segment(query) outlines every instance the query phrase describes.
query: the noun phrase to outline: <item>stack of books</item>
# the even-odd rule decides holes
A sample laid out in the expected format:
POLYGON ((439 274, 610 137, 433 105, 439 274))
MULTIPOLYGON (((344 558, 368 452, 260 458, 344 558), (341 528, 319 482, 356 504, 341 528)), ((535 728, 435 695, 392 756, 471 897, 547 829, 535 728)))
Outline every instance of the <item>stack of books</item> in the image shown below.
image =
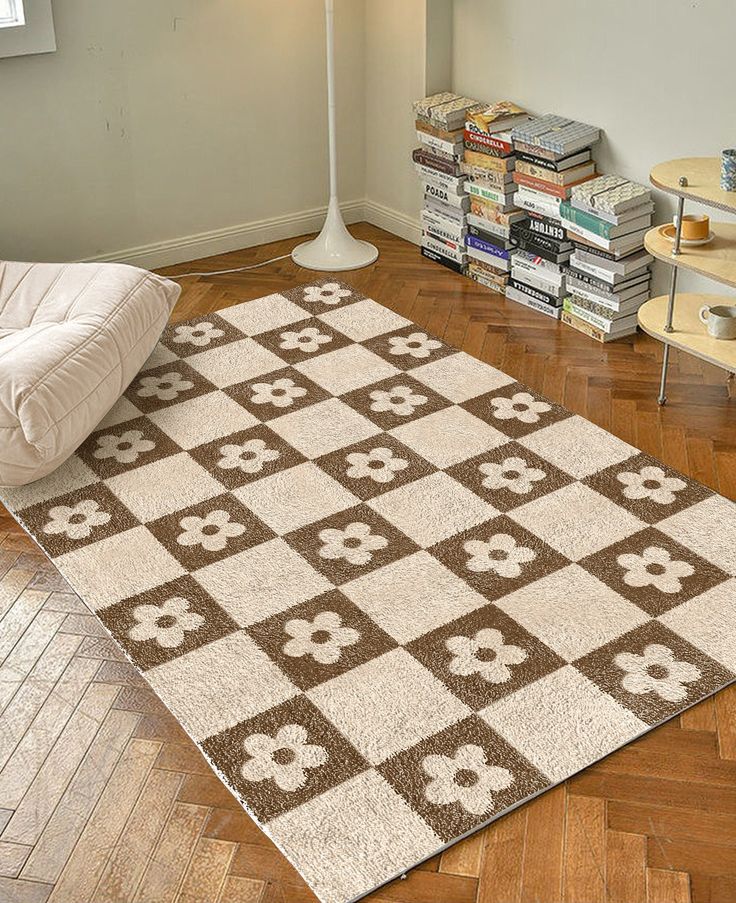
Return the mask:
POLYGON ((652 222, 654 206, 649 188, 615 175, 605 175, 575 187, 569 200, 560 205, 561 221, 574 248, 567 269, 563 319, 569 325, 600 341, 608 341, 631 334, 636 331, 638 309, 649 296, 652 257, 644 250, 644 237, 652 222))
POLYGON ((596 171, 590 147, 601 138, 599 128, 550 114, 514 126, 511 136, 516 161, 512 179, 516 190, 512 201, 527 217, 511 226, 511 238, 518 249, 511 256, 510 276, 506 289, 506 297, 560 320, 566 294, 565 265, 569 262, 574 246, 562 222, 561 205, 572 196, 573 191, 595 179, 596 171))
POLYGON ((413 103, 417 138, 420 145, 412 153, 416 170, 422 182, 424 204, 421 216, 422 231, 421 252, 424 256, 464 275, 467 268, 465 242, 467 231, 467 214, 471 205, 465 189, 466 176, 461 170, 464 151, 464 128, 466 115, 469 110, 481 109, 483 105, 474 100, 449 92, 442 92, 413 103))
POLYGON ((511 254, 514 245, 511 230, 513 224, 526 219, 526 214, 518 209, 514 202, 516 187, 513 180, 515 158, 510 132, 515 126, 531 121, 529 114, 512 102, 504 101, 486 106, 479 110, 471 108, 466 114, 464 137, 464 158, 460 168, 466 179, 466 190, 470 200, 470 211, 467 217, 466 247, 468 260, 468 275, 483 285, 504 293, 510 276, 511 254))

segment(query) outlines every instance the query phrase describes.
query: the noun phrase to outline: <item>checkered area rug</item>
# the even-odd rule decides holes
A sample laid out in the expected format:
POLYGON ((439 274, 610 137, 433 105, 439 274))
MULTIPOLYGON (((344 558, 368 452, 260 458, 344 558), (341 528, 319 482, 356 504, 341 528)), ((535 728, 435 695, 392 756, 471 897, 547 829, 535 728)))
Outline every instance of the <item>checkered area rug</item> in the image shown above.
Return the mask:
POLYGON ((342 903, 360 896, 732 681, 736 667, 736 509, 734 505, 496 370, 454 349, 342 283, 320 281, 171 327, 124 397, 72 458, 50 477, 21 489, 3 491, 4 500, 143 673, 232 790, 326 903, 342 903))

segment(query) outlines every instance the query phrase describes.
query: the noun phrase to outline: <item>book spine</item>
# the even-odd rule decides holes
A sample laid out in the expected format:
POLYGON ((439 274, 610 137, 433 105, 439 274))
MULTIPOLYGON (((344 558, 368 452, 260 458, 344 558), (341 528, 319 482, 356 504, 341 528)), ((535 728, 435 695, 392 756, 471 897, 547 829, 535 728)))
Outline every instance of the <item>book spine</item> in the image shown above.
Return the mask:
POLYGON ((515 246, 515 242, 508 240, 472 223, 468 223, 468 234, 494 245, 502 250, 511 251, 515 246))
POLYGON ((576 252, 570 262, 575 269, 582 272, 592 278, 596 279, 610 287, 614 284, 615 279, 618 274, 607 269, 600 267, 580 258, 576 252))
POLYGON ((534 232, 523 226, 514 225, 511 230, 512 237, 516 240, 522 239, 535 244, 538 248, 542 248, 558 255, 565 254, 571 251, 569 243, 565 240, 560 240, 534 232))
POLYGON ((612 226, 613 225, 609 223, 574 207, 568 202, 563 201, 560 206, 560 215, 565 219, 592 233, 601 238, 609 239, 612 226))
POLYGON ((541 303, 545 303, 551 306, 557 307, 561 305, 561 300, 527 283, 516 279, 512 274, 509 284, 518 291, 525 294, 541 303))
POLYGON ((468 193, 490 201, 503 206, 510 206, 512 194, 508 195, 504 192, 494 188, 486 187, 476 182, 470 182, 465 186, 468 193))
POLYGON ((468 245, 467 248, 468 257, 474 259, 482 264, 497 270, 503 271, 504 273, 508 272, 510 262, 491 254, 487 254, 483 251, 468 245))
POLYGON ((564 173, 557 172, 520 159, 516 164, 515 171, 535 179, 561 186, 565 185, 565 177, 564 173))
POLYGON ((420 217, 421 222, 424 229, 445 240, 454 241, 458 243, 463 243, 466 235, 466 229, 450 221, 435 217, 423 211, 420 217))
POLYGON ((562 322, 571 327, 597 341, 603 343, 609 341, 608 335, 589 323, 577 317, 568 311, 563 310, 561 317, 562 322))
POLYGON ((510 255, 509 251, 498 247, 493 243, 484 240, 474 235, 470 234, 466 238, 467 246, 483 252, 505 261, 509 260, 510 255))
MULTIPOLYGON (((503 281, 498 281, 475 270, 469 264, 468 271, 468 276, 473 279, 473 280, 495 292, 503 294, 505 291, 506 286, 503 281)), ((500 275, 499 280, 504 279, 500 275)))
POLYGON ((473 151, 466 146, 464 156, 465 162, 477 167, 505 174, 514 168, 514 159, 511 157, 497 157, 481 152, 473 151))
POLYGON ((467 195, 452 193, 439 185, 426 179, 422 181, 422 187, 425 197, 456 207, 462 207, 467 210, 467 195))
POLYGON ((511 276, 515 279, 535 288, 556 299, 558 304, 562 302, 560 300, 564 291, 562 283, 555 283, 544 278, 543 271, 537 270, 531 270, 517 264, 514 258, 512 261, 511 276))
POLYGON ((417 148, 412 153, 412 158, 414 162, 425 167, 428 167, 449 176, 456 176, 460 175, 460 168, 458 164, 432 154, 417 148))
POLYGON ((422 246, 434 251, 460 263, 466 263, 465 246, 454 242, 441 239, 431 235, 425 231, 422 236, 422 246))
POLYGON ((542 199, 531 197, 523 191, 519 191, 514 196, 514 202, 516 205, 530 213, 537 213, 546 217, 559 220, 559 204, 552 197, 548 203, 542 199))
POLYGON ((516 153, 518 160, 543 170, 548 173, 555 173, 559 170, 555 161, 536 156, 525 152, 519 151, 517 148, 516 153))
POLYGON ((560 223, 548 217, 542 216, 531 216, 528 223, 528 229, 535 233, 563 242, 567 241, 566 231, 560 223))
POLYGON ((509 190, 513 191, 513 183, 507 182, 505 178, 505 174, 499 173, 492 170, 484 170, 481 175, 477 167, 470 166, 463 164, 463 174, 468 177, 468 183, 472 182, 474 184, 501 192, 505 195, 509 194, 509 190))
POLYGON ((510 227, 495 222, 482 217, 477 216, 470 212, 467 218, 468 228, 472 225, 478 229, 483 230, 497 238, 508 241, 510 237, 510 227))
POLYGON ((423 257, 440 264, 457 273, 464 274, 466 269, 466 265, 453 260, 443 254, 437 253, 429 248, 423 246, 419 249, 423 257))
POLYGON ((566 268, 567 275, 582 287, 588 286, 604 294, 613 294, 613 285, 586 272, 580 272, 571 260, 571 265, 566 268))
POLYGON ((453 144, 426 132, 417 131, 417 139, 425 146, 436 149, 458 159, 462 156, 463 150, 463 143, 457 143, 453 144))
POLYGON ((568 198, 571 188, 554 184, 551 182, 529 176, 515 170, 513 179, 518 185, 527 187, 553 196, 561 199, 568 198))
POLYGON ((510 286, 506 287, 506 297, 516 302, 524 305, 553 319, 559 319, 561 315, 561 308, 557 307, 553 307, 543 302, 540 302, 533 298, 517 290, 510 286))
POLYGON ((567 259, 565 255, 557 253, 541 246, 537 241, 531 240, 523 236, 519 236, 516 238, 519 248, 542 258, 556 264, 563 262, 562 258, 567 259))
POLYGON ((619 310, 621 302, 616 295, 602 296, 581 286, 571 279, 567 282, 568 289, 572 295, 577 296, 592 303, 599 304, 615 312, 619 310))
POLYGON ((612 325, 612 321, 585 309, 576 304, 571 296, 564 298, 563 305, 564 309, 587 322, 606 333, 610 332, 612 325))
POLYGON ((513 153, 513 146, 511 143, 487 134, 472 131, 466 127, 464 134, 464 139, 465 145, 470 147, 470 149, 494 153, 499 156, 504 156, 513 153))

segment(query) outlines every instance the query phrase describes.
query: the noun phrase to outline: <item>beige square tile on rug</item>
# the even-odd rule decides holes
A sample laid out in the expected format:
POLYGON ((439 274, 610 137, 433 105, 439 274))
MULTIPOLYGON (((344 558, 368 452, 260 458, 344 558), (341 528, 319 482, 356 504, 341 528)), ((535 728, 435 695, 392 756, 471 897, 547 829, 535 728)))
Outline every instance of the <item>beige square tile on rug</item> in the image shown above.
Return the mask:
POLYGON ((173 326, 117 404, 62 468, 40 482, 0 494, 204 752, 222 779, 326 903, 353 901, 736 679, 736 507, 730 502, 332 278, 317 281, 173 326))

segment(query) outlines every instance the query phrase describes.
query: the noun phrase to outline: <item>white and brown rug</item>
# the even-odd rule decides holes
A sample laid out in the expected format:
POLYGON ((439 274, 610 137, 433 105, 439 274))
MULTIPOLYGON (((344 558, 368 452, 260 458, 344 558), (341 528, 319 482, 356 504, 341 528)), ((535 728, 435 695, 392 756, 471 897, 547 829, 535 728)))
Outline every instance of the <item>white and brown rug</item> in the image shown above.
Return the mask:
POLYGON ((4 501, 136 664, 244 805, 326 903, 345 903, 367 892, 734 680, 736 653, 736 506, 347 287, 320 281, 171 327, 124 397, 72 458, 51 476, 22 489, 2 491, 4 501))

